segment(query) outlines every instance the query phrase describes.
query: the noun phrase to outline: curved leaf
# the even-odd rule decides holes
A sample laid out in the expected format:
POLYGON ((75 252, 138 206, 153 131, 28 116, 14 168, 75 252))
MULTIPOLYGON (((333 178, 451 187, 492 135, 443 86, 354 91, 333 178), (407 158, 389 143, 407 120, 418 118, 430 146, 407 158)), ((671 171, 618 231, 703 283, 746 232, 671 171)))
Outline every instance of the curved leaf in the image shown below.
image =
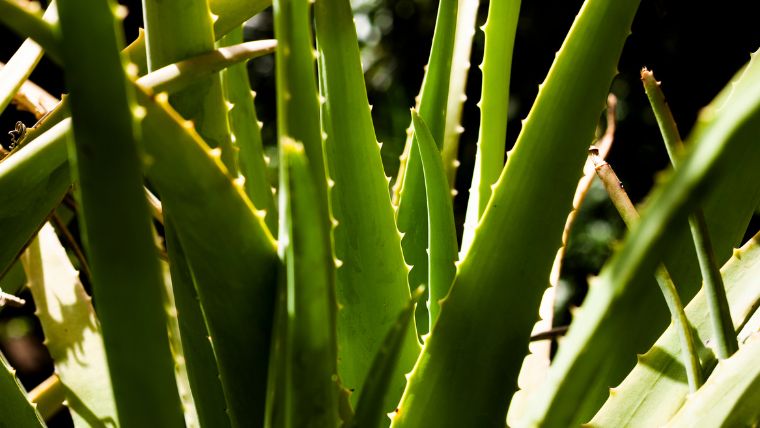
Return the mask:
POLYGON ((91 4, 85 16, 76 2, 64 1, 59 6, 62 43, 61 55, 64 61, 71 108, 74 138, 70 161, 77 181, 83 239, 91 268, 94 296, 98 304, 97 313, 101 323, 105 347, 120 423, 126 426, 145 426, 153 424, 169 427, 184 425, 167 333, 167 319, 162 292, 164 285, 142 183, 141 153, 136 140, 136 125, 133 115, 134 101, 133 88, 127 79, 120 50, 123 36, 114 16, 115 4, 107 1, 91 4), (139 309, 124 302, 140 301, 139 309), (108 103, 109 109, 99 108, 102 103, 108 103), (140 353, 129 352, 140 348, 140 353))
POLYGON ((413 109, 412 118, 415 134, 416 147, 419 151, 424 173, 428 212, 429 242, 428 248, 429 268, 429 303, 430 325, 433 326, 440 310, 440 301, 444 299, 448 293, 456 272, 455 263, 457 259, 457 242, 452 203, 440 154, 430 132, 422 118, 413 109))

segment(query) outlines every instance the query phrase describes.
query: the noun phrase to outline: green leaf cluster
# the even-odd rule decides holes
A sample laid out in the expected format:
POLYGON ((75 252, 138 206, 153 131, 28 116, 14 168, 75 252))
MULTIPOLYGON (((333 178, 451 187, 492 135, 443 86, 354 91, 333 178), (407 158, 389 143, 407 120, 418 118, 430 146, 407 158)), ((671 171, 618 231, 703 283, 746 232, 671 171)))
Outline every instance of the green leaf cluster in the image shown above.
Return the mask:
MULTIPOLYGON (((43 52, 62 67, 69 94, 0 159, 0 222, 14 225, 0 239, 0 270, 7 293, 29 286, 56 370, 48 386, 28 394, 0 354, 0 426, 39 427, 65 400, 76 426, 329 427, 504 427, 509 409, 515 426, 637 426, 752 425, 759 421, 760 345, 758 341, 760 238, 756 236, 732 253, 760 201, 760 153, 754 145, 760 132, 760 59, 756 56, 703 112, 683 151, 670 149, 679 167, 659 179, 639 216, 629 210, 630 230, 592 285, 539 388, 520 401, 511 399, 530 370, 522 365, 588 153, 639 0, 586 0, 545 78, 513 149, 505 154, 509 83, 520 0, 491 1, 486 26, 478 153, 462 240, 458 243, 450 190, 464 81, 461 59, 469 56, 477 1, 440 0, 430 57, 395 184, 386 176, 371 114, 350 0, 273 0, 275 40, 244 42, 241 23, 270 5, 264 0, 144 0, 145 31, 127 47, 120 26, 125 11, 112 0, 58 0, 44 13, 31 2, 0 0, 0 22, 29 39, 0 74, 2 109, 20 91, 43 52), (274 52, 276 65, 278 182, 273 190, 245 61, 274 52), (75 218, 83 235, 73 240, 68 227, 75 218), (666 300, 678 322, 669 327, 666 300), (696 252, 686 228, 690 217, 696 252)), ((679 137, 661 97, 646 87, 667 143, 679 137)))

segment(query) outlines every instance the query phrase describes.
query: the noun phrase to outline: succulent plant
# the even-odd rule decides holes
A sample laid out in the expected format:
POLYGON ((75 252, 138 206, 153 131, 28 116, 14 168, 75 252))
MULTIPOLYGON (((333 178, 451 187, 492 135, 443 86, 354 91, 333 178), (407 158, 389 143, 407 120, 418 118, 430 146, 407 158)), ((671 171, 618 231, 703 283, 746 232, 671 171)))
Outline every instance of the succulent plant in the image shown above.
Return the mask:
POLYGON ((126 47, 120 23, 125 11, 112 0, 58 0, 43 11, 35 2, 0 0, 0 21, 27 40, 0 73, 0 108, 27 91, 23 85, 44 53, 63 68, 69 95, 43 112, 37 125, 11 130, 16 144, 0 161, 0 220, 7 224, 0 245, 0 271, 7 285, 0 302, 25 303, 14 296, 27 283, 57 372, 49 382, 28 394, 5 359, 0 357, 0 426, 37 427, 65 402, 77 426, 457 427, 506 425, 521 426, 747 426, 759 423, 760 348, 758 344, 760 239, 757 235, 735 250, 760 202, 760 151, 754 146, 760 131, 760 62, 756 54, 719 96, 704 109, 684 145, 653 74, 643 71, 642 79, 675 167, 660 177, 638 216, 599 150, 588 151, 639 2, 635 0, 586 0, 545 78, 513 149, 504 156, 511 64, 520 0, 491 1, 486 24, 479 144, 461 246, 457 239, 451 193, 465 72, 478 0, 441 0, 429 59, 396 179, 386 176, 372 119, 349 0, 273 0, 275 41, 243 42, 242 23, 270 5, 266 0, 143 0, 145 31, 126 47), (631 229, 591 286, 538 388, 524 388, 532 367, 524 363, 542 299, 576 209, 596 170, 631 229), (245 61, 275 51, 279 183, 272 189, 245 61), (66 225, 76 217, 85 247, 68 254, 61 241, 73 242, 66 225), (92 286, 92 302, 79 277, 92 286))

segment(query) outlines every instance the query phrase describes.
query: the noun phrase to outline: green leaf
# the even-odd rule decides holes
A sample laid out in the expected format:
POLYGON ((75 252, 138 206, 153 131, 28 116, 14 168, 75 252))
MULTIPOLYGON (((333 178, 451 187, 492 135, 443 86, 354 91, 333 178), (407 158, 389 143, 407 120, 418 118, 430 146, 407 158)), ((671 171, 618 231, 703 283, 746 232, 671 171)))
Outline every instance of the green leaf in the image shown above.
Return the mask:
POLYGON ((244 193, 241 183, 230 178, 220 160, 218 151, 209 149, 196 133, 169 107, 165 96, 152 97, 138 90, 138 101, 147 111, 143 124, 147 160, 146 173, 149 180, 156 187, 173 219, 179 240, 196 282, 197 290, 219 366, 219 372, 233 424, 263 420, 268 353, 271 334, 277 260, 275 243, 264 223, 262 214, 257 213, 244 193), (241 325, 247 326, 245 335, 238 333, 241 325))
MULTIPOLYGON (((723 195, 728 188, 732 194, 744 186, 742 179, 756 184, 760 153, 754 149, 754 136, 760 129, 760 84, 760 61, 753 59, 737 81, 731 84, 703 111, 691 136, 690 154, 668 180, 657 187, 650 197, 638 224, 632 228, 623 246, 607 264, 590 292, 553 362, 548 381, 534 403, 532 422, 567 424, 590 418, 597 408, 604 389, 613 383, 628 364, 626 357, 631 356, 641 347, 640 340, 659 324, 654 321, 654 309, 661 300, 655 287, 638 286, 646 282, 667 249, 674 248, 680 253, 686 244, 674 247, 672 243, 689 242, 673 239, 672 231, 700 201, 709 201, 704 210, 707 218, 714 218, 710 208, 728 213, 721 221, 732 221, 732 228, 745 228, 748 216, 757 204, 757 185, 745 187, 752 190, 738 197, 723 195), (644 319, 651 321, 637 328, 637 335, 624 342, 618 339, 630 334, 630 325, 644 319), (569 404, 569 397, 578 397, 582 389, 585 402, 569 404), (744 218, 732 217, 741 214, 744 218)), ((710 235, 734 240, 736 230, 710 235)))
POLYGON ((57 63, 61 63, 60 48, 60 40, 54 30, 57 26, 43 20, 39 3, 29 2, 19 2, 15 0, 0 0, 0 21, 22 37, 28 37, 32 39, 43 47, 48 55, 57 63), (47 50, 46 46, 55 48, 47 50))
MULTIPOLYGON (((14 262, 8 270, 0 280, 0 290, 7 294, 17 294, 21 292, 26 285, 26 277, 22 266, 20 262, 14 262)), ((2 307, 0 307, 0 311, 2 311, 2 307)))
MULTIPOLYGON (((264 210, 266 214, 266 224, 275 236, 277 229, 277 213, 272 188, 266 174, 267 169, 263 149, 263 144, 260 129, 262 125, 258 120, 254 103, 255 93, 251 91, 246 63, 240 63, 230 66, 224 73, 224 82, 226 89, 226 96, 230 104, 229 115, 234 144, 238 150, 238 164, 240 172, 245 178, 245 187, 246 193, 257 209, 264 210)), ((222 40, 222 44, 243 42, 243 31, 242 26, 231 32, 222 40)), ((260 44, 269 43, 276 44, 276 40, 268 41, 252 42, 260 44)))
POLYGON ((482 218, 471 247, 459 265, 457 276, 448 297, 443 301, 439 318, 416 365, 392 426, 400 427, 443 426, 500 426, 504 424, 509 399, 516 387, 517 375, 527 349, 531 329, 537 317, 537 308, 547 283, 577 182, 586 158, 586 153, 618 59, 638 4, 635 0, 589 0, 581 10, 541 89, 482 218))
MULTIPOLYGON (((341 309, 338 314, 339 371, 343 384, 353 392, 352 401, 356 403, 372 362, 388 329, 394 324, 399 311, 406 307, 409 297, 406 268, 401 250, 400 239, 394 221, 387 180, 383 171, 380 149, 374 132, 361 65, 355 29, 348 0, 321 0, 314 5, 320 59, 319 76, 325 103, 323 107, 323 125, 326 135, 325 147, 330 174, 334 184, 330 192, 332 210, 337 222, 334 232, 336 257, 342 262, 337 271, 337 293, 341 309)), ((420 348, 411 324, 396 371, 391 376, 391 392, 383 405, 387 412, 395 408, 405 383, 404 374, 411 370, 420 348)))
POLYGON ((272 0, 209 0, 208 3, 213 16, 214 32, 216 39, 220 39, 227 34, 241 26, 246 21, 260 12, 272 5, 272 0))
POLYGON ((363 388, 363 393, 359 400, 355 414, 352 420, 346 424, 346 428, 372 427, 379 428, 387 425, 387 414, 382 405, 387 397, 391 383, 392 375, 396 370, 410 326, 414 317, 415 302, 424 294, 421 287, 401 312, 394 323, 386 334, 382 344, 374 358, 363 388))
MULTIPOLYGON (((240 26, 246 21, 271 5, 271 0, 209 0, 208 3, 211 13, 211 18, 213 25, 214 38, 218 40, 234 29, 240 26)), ((137 66, 138 71, 138 75, 144 75, 148 72, 147 64, 145 40, 142 30, 138 36, 125 50, 131 62, 137 66)))
POLYGON ((334 264, 331 252, 324 242, 329 242, 329 230, 319 216, 314 216, 314 212, 319 212, 320 203, 301 144, 282 140, 283 152, 280 189, 281 225, 280 252, 285 264, 287 275, 285 296, 287 304, 285 322, 286 348, 285 385, 286 426, 307 426, 334 427, 339 425, 338 407, 336 316, 337 308, 334 285, 334 264))
POLYGON ((464 130, 461 126, 462 111, 466 97, 465 92, 468 73, 470 69, 470 60, 480 0, 460 0, 458 4, 454 46, 452 54, 449 90, 447 98, 447 106, 443 145, 441 149, 444 167, 450 187, 454 189, 456 171, 459 165, 458 154, 460 135, 464 130))
POLYGON ((83 288, 78 276, 57 236, 51 225, 46 223, 21 259, 25 267, 36 309, 45 337, 45 343, 55 364, 56 372, 64 386, 64 391, 68 406, 73 412, 76 426, 105 426, 117 423, 118 419, 100 326, 90 299, 83 288))
POLYGON ((470 190, 462 242, 462 255, 466 254, 472 242, 476 228, 491 197, 492 187, 498 179, 504 164, 509 98, 509 91, 513 49, 521 1, 517 0, 490 1, 487 23, 482 27, 485 34, 485 45, 481 69, 483 73, 480 107, 481 112, 478 147, 470 190))
POLYGON ((278 139, 289 138, 303 144, 316 187, 324 204, 322 210, 327 221, 327 181, 323 156, 322 138, 319 120, 319 107, 318 94, 314 72, 315 62, 311 30, 310 6, 308 0, 275 0, 274 5, 274 14, 275 34, 279 48, 276 52, 276 80, 278 131, 278 139))
POLYGON ((696 393, 688 398, 685 404, 668 424, 669 427, 719 426, 724 427, 756 426, 760 421, 760 407, 756 401, 760 393, 760 341, 756 338, 749 343, 740 348, 738 352, 728 359, 721 361, 703 387, 696 393))
POLYGON ((223 427, 231 425, 230 419, 226 411, 227 406, 219 376, 219 371, 206 324, 206 320, 203 314, 196 289, 196 283, 174 227, 175 223, 171 219, 171 210, 165 207, 164 212, 165 221, 164 226, 173 297, 177 312, 177 319, 183 356, 192 395, 200 426, 223 427))
POLYGON ((40 428, 46 426, 37 412, 35 408, 29 400, 23 387, 15 376, 15 371, 10 365, 3 355, 0 352, 0 394, 3 398, 0 402, 0 426, 16 427, 21 428, 40 428))
POLYGON ((67 160, 66 140, 70 127, 70 120, 65 120, 0 162, 0 186, 3 190, 0 194, 0 223, 13 226, 6 229, 0 248, 0 272, 5 275, 25 246, 44 223, 47 217, 60 203, 71 182, 67 160))
MULTIPOLYGON (((696 250, 704 285, 710 304, 710 311, 712 315, 716 347, 719 358, 727 358, 739 348, 731 322, 723 283, 711 244, 711 240, 704 215, 701 209, 697 209, 689 218, 689 223, 694 244, 696 250)), ((660 83, 655 80, 653 74, 645 68, 641 70, 641 77, 643 84, 659 126, 672 166, 677 167, 678 159, 677 154, 683 150, 683 146, 677 126, 660 87, 660 83)))
MULTIPOLYGON (((207 1, 163 0, 162 1, 143 1, 146 41, 148 71, 154 71, 160 68, 196 55, 213 51, 215 42, 212 17, 207 1)), ((233 151, 230 139, 230 129, 220 75, 216 73, 196 81, 189 87, 170 96, 170 102, 174 109, 186 119, 192 121, 198 133, 211 148, 221 147, 221 159, 231 173, 237 173, 236 155, 233 151)))
POLYGON ((86 15, 81 13, 80 4, 67 0, 59 4, 62 44, 61 55, 64 60, 75 141, 71 146, 70 161, 78 183, 83 239, 92 271, 93 291, 97 304, 120 423, 125 426, 184 426, 184 421, 177 389, 167 334, 167 317, 162 296, 163 281, 142 183, 141 153, 136 142, 136 125, 133 115, 133 89, 126 77, 120 51, 123 36, 114 16, 115 3, 107 1, 90 4, 86 15), (108 109, 100 108, 103 103, 108 104, 108 109), (134 306, 127 302, 140 302, 134 306))
POLYGON ((455 263, 457 259, 457 241, 451 197, 440 154, 428 128, 423 120, 416 111, 412 110, 412 119, 415 133, 416 147, 419 151, 424 173, 428 212, 429 241, 428 250, 429 267, 428 272, 430 326, 434 326, 440 309, 440 303, 447 295, 456 273, 455 263))
MULTIPOLYGON (((399 231, 403 233, 402 246, 406 263, 412 266, 408 279, 410 289, 414 289, 428 280, 428 259, 427 254, 428 236, 426 199, 423 173, 418 151, 413 149, 413 133, 410 128, 394 189, 394 202, 397 206, 397 224, 399 231)), ((443 145, 450 78, 451 64, 454 45, 458 4, 459 0, 442 0, 439 4, 435 30, 427 69, 422 83, 417 110, 428 125, 439 151, 443 145)), ((424 307, 419 307, 418 312, 418 321, 421 332, 429 329, 424 325, 428 318, 425 314, 424 307)))
MULTIPOLYGON (((591 421, 589 425, 614 427, 623 426, 663 426, 674 415, 687 399, 689 390, 682 363, 678 358, 680 347, 676 332, 671 325, 646 353, 638 357, 638 363, 619 386, 613 389, 607 401, 591 421)), ((740 249, 734 251, 734 255, 724 266, 722 270, 731 312, 734 316, 733 327, 737 328, 744 325, 760 301, 760 288, 757 284, 756 280, 760 274, 760 235, 756 235, 740 249)), ((687 316, 699 337, 708 338, 712 333, 711 319, 704 291, 700 291, 692 300, 686 308, 687 316)), ((717 362, 713 353, 704 353, 701 358, 704 366, 711 367, 717 362)))
MULTIPOLYGON (((27 39, 8 61, 6 65, 0 69, 0 112, 4 111, 22 85, 29 77, 43 55, 43 51, 41 47, 31 39, 27 39)), ((57 22, 57 10, 54 1, 49 6, 42 17, 43 20, 54 26, 57 22)))

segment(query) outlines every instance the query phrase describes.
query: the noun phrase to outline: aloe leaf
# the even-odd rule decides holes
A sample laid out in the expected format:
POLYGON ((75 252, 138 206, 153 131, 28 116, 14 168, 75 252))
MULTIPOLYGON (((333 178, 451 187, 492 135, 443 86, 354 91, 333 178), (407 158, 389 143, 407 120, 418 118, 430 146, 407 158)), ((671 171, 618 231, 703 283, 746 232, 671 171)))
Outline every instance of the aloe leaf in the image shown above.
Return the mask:
MULTIPOLYGON (((423 173, 418 151, 412 149, 414 135, 410 129, 394 188, 394 202, 398 207, 396 219, 399 231, 403 233, 402 246, 406 263, 413 267, 408 277, 410 290, 428 281, 428 264, 427 251, 428 239, 427 212, 423 173)), ((459 0, 442 0, 439 4, 434 35, 427 69, 422 83, 417 110, 428 126, 439 151, 443 145, 452 56, 456 31, 457 8, 459 0)), ((420 330, 424 330, 423 322, 420 330)))
POLYGON ((0 394, 3 398, 0 402, 0 425, 11 427, 27 428, 44 427, 46 426, 27 396, 25 390, 15 376, 15 371, 1 353, 0 355, 0 394))
POLYGON ((143 124, 146 153, 149 157, 146 173, 161 195, 162 201, 173 217, 180 242, 196 282, 197 289, 219 366, 219 372, 233 424, 263 420, 263 409, 275 290, 274 279, 277 263, 274 240, 263 222, 263 213, 257 213, 244 193, 241 183, 230 178, 220 161, 218 151, 209 149, 196 133, 169 107, 166 96, 152 97, 138 90, 138 101, 147 111, 143 124), (248 326, 245 334, 238 334, 240 324, 248 326), (225 213, 224 222, 219 219, 219 212, 225 213))
POLYGON ((483 75, 480 108, 481 113, 478 145, 468 203, 462 242, 462 254, 466 254, 472 242, 477 225, 485 210, 492 193, 492 187, 498 179, 504 164, 512 55, 521 1, 516 0, 490 2, 487 23, 482 27, 485 34, 485 46, 481 68, 483 75))
MULTIPOLYGON (((237 27, 241 25, 250 18, 271 5, 271 0, 209 0, 208 5, 210 9, 213 26, 214 38, 218 40, 237 27)), ((138 75, 142 76, 148 72, 144 34, 142 30, 138 36, 125 50, 131 62, 137 67, 138 75)))
MULTIPOLYGON (((219 376, 216 359, 211 344, 205 318, 199 303, 195 281, 174 228, 174 222, 170 220, 164 226, 171 279, 172 294, 177 311, 177 319, 180 338, 188 379, 199 423, 203 426, 223 427, 230 426, 230 419, 226 412, 227 406, 219 376)), ((165 217, 171 219, 171 210, 166 210, 165 217)))
MULTIPOLYGON (((593 426, 662 426, 674 415, 687 399, 689 391, 681 362, 675 357, 680 351, 680 344, 675 330, 671 325, 646 353, 638 357, 638 363, 621 384, 614 389, 607 401, 589 423, 593 426)), ((760 288, 756 286, 756 279, 760 273, 760 236, 756 235, 740 249, 735 250, 734 255, 722 268, 728 300, 733 318, 733 327, 737 328, 743 325, 755 309, 760 301, 760 288)), ((686 307, 686 314, 699 337, 710 337, 712 330, 711 320, 704 291, 700 291, 686 307)), ((703 366, 710 367, 717 361, 711 353, 702 355, 703 366)))
POLYGON ((423 290, 420 288, 401 312, 394 323, 386 334, 382 344, 374 358, 368 375, 363 386, 363 392, 358 404, 353 418, 346 424, 346 428, 373 427, 377 428, 387 425, 387 414, 382 405, 390 387, 392 376, 395 371, 411 324, 414 317, 415 302, 423 295, 423 290))
MULTIPOLYGON (((669 231, 681 220, 685 220, 687 211, 706 198, 724 198, 721 192, 728 179, 734 179, 741 174, 756 175, 760 155, 752 148, 753 132, 758 133, 760 122, 760 86, 756 84, 760 75, 760 63, 753 59, 737 81, 721 93, 712 104, 704 109, 690 138, 692 142, 690 154, 668 181, 657 187, 650 198, 640 220, 631 230, 623 246, 609 262, 590 291, 582 308, 564 340, 554 361, 548 380, 534 404, 531 423, 564 423, 581 422, 594 412, 602 392, 626 366, 619 363, 636 351, 638 338, 620 341, 635 321, 652 317, 659 296, 653 287, 633 286, 646 281, 663 255, 665 244, 673 239, 669 231), (578 397, 582 388, 584 402, 566 406, 570 397, 578 397), (718 180, 720 173, 727 174, 718 180)), ((745 205, 757 206, 757 189, 755 184, 752 191, 743 195, 744 201, 721 207, 746 211, 745 205)), ((658 323, 652 322, 641 331, 652 330, 658 323)), ((639 331, 639 337, 647 337, 639 331)))
MULTIPOLYGON (((185 424, 193 427, 199 425, 199 418, 189 380, 187 358, 182 342, 178 316, 179 309, 174 298, 174 289, 167 255, 166 259, 162 258, 160 262, 165 286, 162 294, 165 301, 167 316, 167 325, 170 348, 173 356, 175 378, 182 407, 185 424)), ((210 371, 209 377, 216 376, 218 385, 218 372, 210 371)), ((161 248, 160 238, 156 235, 156 247, 161 248)), ((199 307, 196 297, 194 306, 199 307)), ((221 388, 217 385, 217 390, 221 393, 221 388)), ((207 336, 207 331, 201 330, 207 336)))
MULTIPOLYGON (((690 392, 696 391, 703 382, 703 374, 695 344, 697 340, 692 333, 692 327, 686 315, 676 287, 665 265, 660 265, 655 272, 655 277, 670 312, 671 318, 678 331, 681 348, 682 360, 687 376, 690 392)), ((594 150, 590 156, 595 166, 596 173, 601 180, 613 204, 628 228, 632 227, 639 219, 639 215, 617 176, 608 163, 600 160, 594 150)))
MULTIPOLYGON (((723 283, 716 260, 704 214, 701 209, 697 209, 689 219, 689 223, 694 244, 699 262, 700 269, 710 305, 710 311, 712 315, 716 349, 720 358, 726 358, 738 349, 738 344, 732 327, 723 283)), ((660 83, 655 80, 653 74, 646 69, 642 69, 641 76, 647 96, 655 114, 671 162, 675 168, 678 162, 677 153, 683 150, 683 146, 677 126, 660 87, 660 83)))
POLYGON ((46 53, 55 61, 61 63, 61 58, 59 55, 59 39, 54 31, 55 26, 49 22, 43 21, 42 16, 43 14, 39 4, 35 2, 19 2, 15 0, 0 0, 0 20, 12 30, 23 37, 29 37, 44 48, 46 46, 56 47, 53 49, 46 49, 46 53))
POLYGON ((214 32, 216 39, 220 39, 227 34, 241 26, 244 22, 270 6, 273 0, 209 0, 208 3, 213 16, 214 32))
POLYGON ((454 188, 456 173, 459 164, 458 157, 459 138, 464 130, 460 124, 462 115, 463 106, 466 99, 465 91, 468 73, 470 69, 470 60, 479 4, 480 0, 460 0, 458 4, 454 46, 452 54, 449 90, 447 98, 447 106, 443 145, 441 149, 444 167, 450 187, 454 188))
MULTIPOLYGON (((20 262, 15 262, 8 270, 0 280, 0 290, 4 293, 14 295, 12 294, 17 294, 26 286, 26 277, 22 266, 20 262)), ((2 309, 0 306, 0 312, 2 309)))
POLYGON ((151 88, 154 92, 166 92, 173 93, 183 90, 199 80, 210 77, 215 73, 229 67, 232 68, 251 59, 274 52, 276 45, 276 40, 261 40, 242 43, 242 38, 239 43, 228 45, 215 50, 198 54, 177 62, 157 69, 137 79, 137 83, 145 87, 151 88))
MULTIPOLYGON (((212 25, 212 16, 207 1, 164 0, 158 2, 145 0, 143 4, 143 14, 145 25, 148 70, 153 71, 189 57, 214 50, 214 31, 212 25)), ((179 92, 170 95, 170 102, 174 109, 186 119, 192 121, 199 134, 211 148, 221 148, 221 159, 230 172, 236 173, 236 155, 233 151, 230 139, 230 131, 221 79, 217 73, 196 81, 190 86, 179 92)))
POLYGON ((531 329, 537 317, 536 309, 546 285, 578 179, 584 163, 587 146, 591 138, 631 22, 638 5, 637 1, 589 0, 581 10, 540 91, 478 227, 470 250, 459 265, 457 276, 448 296, 443 302, 439 318, 416 365, 393 425, 397 427, 438 426, 495 426, 504 424, 509 398, 516 388, 517 375, 527 348, 531 329), (473 332, 498 326, 499 334, 487 335, 473 332), (534 169, 539 165, 545 173, 537 177, 534 169), (445 416, 438 411, 443 408, 448 409, 445 416), (488 340, 490 346, 482 346, 483 340, 488 340), (526 227, 530 223, 541 227, 526 227))
MULTIPOLYGON (((0 69, 0 112, 4 111, 12 99, 14 95, 28 78, 42 57, 43 51, 41 47, 31 39, 26 39, 6 65, 0 69)), ((57 10, 54 2, 52 1, 41 18, 52 25, 57 24, 57 10)))
POLYGON ((757 398, 760 392, 760 340, 755 339, 743 347, 730 358, 720 362, 704 386, 695 394, 689 397, 681 409, 667 425, 669 427, 719 426, 727 427, 734 426, 756 426, 760 421, 760 408, 757 404, 757 398))
MULTIPOLYGON (((402 255, 399 235, 394 223, 393 210, 388 192, 388 182, 384 174, 379 146, 374 132, 359 55, 358 45, 349 1, 345 0, 321 0, 315 4, 316 31, 320 58, 319 76, 325 101, 322 121, 326 136, 325 146, 330 174, 334 184, 330 192, 331 207, 337 223, 334 232, 336 257, 343 262, 337 269, 337 288, 338 300, 342 307, 338 314, 339 370, 342 383, 353 392, 352 401, 356 404, 373 358, 380 346, 382 339, 408 301, 407 269, 402 255)), ((403 375, 411 369, 420 348, 412 325, 400 361, 392 378, 391 392, 384 405, 387 412, 395 408, 405 381, 403 375)))
MULTIPOLYGON (((246 63, 238 63, 226 69, 224 82, 226 89, 226 97, 230 105, 229 116, 233 139, 233 144, 238 148, 238 166, 241 173, 245 178, 244 186, 247 194, 254 206, 266 212, 265 221, 270 230, 276 235, 277 227, 277 213, 271 186, 266 175, 267 167, 264 156, 262 139, 260 129, 262 125, 258 120, 254 103, 255 93, 251 91, 246 63)), ((222 44, 231 43, 240 43, 243 39, 243 29, 241 27, 232 31, 222 40, 222 44)), ((260 44, 269 43, 276 45, 276 41, 251 42, 260 44)))
POLYGON ((61 201, 71 182, 67 160, 66 140, 70 126, 70 120, 64 120, 46 133, 18 150, 0 162, 0 187, 4 188, 0 195, 0 222, 14 226, 6 230, 0 248, 0 272, 6 273, 29 240, 44 223, 46 218, 61 201))
POLYGON ((280 189, 281 224, 280 253, 284 260, 287 273, 286 287, 287 315, 286 319, 287 355, 285 395, 287 426, 309 426, 332 427, 339 425, 338 406, 336 316, 337 307, 334 285, 334 261, 327 245, 330 230, 315 212, 320 212, 320 202, 302 146, 286 139, 281 141, 283 152, 280 189))
POLYGON ((417 147, 419 151, 424 173, 428 212, 429 260, 429 303, 430 325, 433 326, 440 310, 440 301, 445 298, 454 279, 456 272, 455 263, 457 259, 457 242, 452 203, 440 153, 437 148, 430 132, 424 121, 417 112, 412 110, 412 117, 417 147))
POLYGON ((93 289, 96 299, 120 423, 126 426, 147 426, 156 424, 167 427, 184 425, 167 334, 167 320, 161 292, 164 286, 142 184, 141 154, 135 139, 136 124, 133 117, 133 89, 127 79, 120 51, 122 37, 114 13, 116 5, 108 1, 92 4, 85 16, 77 3, 68 0, 59 4, 62 44, 61 55, 66 65, 66 80, 70 93, 70 104, 74 137, 70 161, 78 182, 84 240, 92 271, 93 289), (139 309, 124 303, 131 301, 140 302, 139 309), (110 109, 98 107, 105 102, 110 109), (138 353, 128 351, 140 348, 138 353))
POLYGON ((286 395, 288 390, 287 376, 288 364, 288 328, 287 275, 285 267, 281 265, 279 274, 275 303, 272 340, 270 349, 266 396, 264 426, 268 428, 283 428, 288 427, 289 419, 286 395))
POLYGON ((21 259, 27 272, 31 292, 37 309, 36 314, 40 320, 45 337, 45 343, 55 363, 56 372, 62 383, 68 406, 75 414, 75 425, 81 427, 115 425, 118 419, 100 326, 90 299, 79 280, 78 274, 72 265, 51 224, 46 224, 40 231, 37 238, 21 259))
POLYGON ((323 202, 321 212, 328 221, 327 202, 327 179, 323 154, 321 130, 319 120, 319 98, 314 73, 316 55, 314 51, 311 30, 310 6, 307 0, 277 0, 273 2, 275 34, 279 47, 276 52, 276 79, 278 130, 278 138, 290 138, 303 144, 316 187, 323 202))

